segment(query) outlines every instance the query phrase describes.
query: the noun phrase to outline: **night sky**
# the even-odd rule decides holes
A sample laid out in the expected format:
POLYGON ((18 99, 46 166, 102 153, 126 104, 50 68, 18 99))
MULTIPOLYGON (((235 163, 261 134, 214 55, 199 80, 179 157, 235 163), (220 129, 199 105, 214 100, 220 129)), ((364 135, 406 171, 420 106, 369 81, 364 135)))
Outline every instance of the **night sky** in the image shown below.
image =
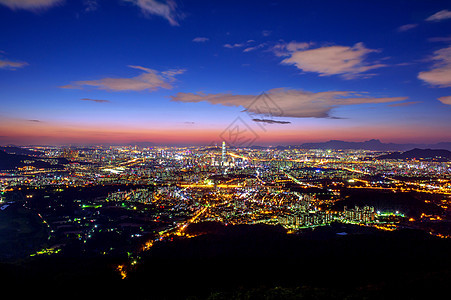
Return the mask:
POLYGON ((73 0, 0 0, 0 144, 109 144, 147 141, 167 145, 198 145, 221 141, 222 133, 237 120, 257 135, 256 145, 296 144, 337 139, 352 141, 379 139, 384 142, 434 143, 451 140, 451 3, 447 1, 269 1, 73 0))

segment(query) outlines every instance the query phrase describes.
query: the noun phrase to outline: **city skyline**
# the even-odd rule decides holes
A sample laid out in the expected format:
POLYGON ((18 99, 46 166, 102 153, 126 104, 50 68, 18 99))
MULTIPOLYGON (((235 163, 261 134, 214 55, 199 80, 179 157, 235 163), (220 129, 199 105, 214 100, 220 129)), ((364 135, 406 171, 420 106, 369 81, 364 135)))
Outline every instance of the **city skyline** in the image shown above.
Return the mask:
POLYGON ((372 139, 395 143, 434 143, 451 141, 451 8, 447 1, 365 1, 314 1, 292 1, 228 2, 128 0, 107 1, 97 0, 70 1, 54 0, 18 1, 0 0, 0 23, 3 30, 0 42, 0 144, 120 144, 134 142, 151 142, 161 145, 205 145, 222 142, 224 133, 238 120, 255 135, 254 145, 288 145, 331 140, 362 141, 372 139))

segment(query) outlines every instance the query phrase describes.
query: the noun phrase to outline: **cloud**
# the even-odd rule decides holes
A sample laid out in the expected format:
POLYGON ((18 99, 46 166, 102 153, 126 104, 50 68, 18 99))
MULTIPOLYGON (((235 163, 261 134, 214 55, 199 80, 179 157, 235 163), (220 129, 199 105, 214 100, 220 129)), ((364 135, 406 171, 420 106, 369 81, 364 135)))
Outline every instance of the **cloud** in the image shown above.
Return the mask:
POLYGON ((296 52, 294 51, 304 50, 308 48, 312 45, 312 43, 300 42, 292 41, 286 45, 286 50, 290 52, 296 52))
POLYGON ((451 36, 446 36, 448 37, 434 37, 428 38, 428 41, 433 42, 451 42, 451 36))
POLYGON ((233 49, 234 48, 246 48, 242 51, 244 52, 248 52, 253 51, 264 47, 268 44, 267 43, 263 43, 256 45, 255 46, 256 41, 251 39, 245 42, 241 43, 230 44, 230 43, 224 45, 225 48, 233 49))
POLYGON ((391 104, 387 105, 390 107, 400 107, 409 106, 414 104, 421 103, 421 101, 412 101, 408 102, 404 102, 391 104))
POLYGON ((267 44, 264 43, 262 43, 255 46, 249 47, 248 47, 243 50, 243 52, 248 52, 256 50, 262 48, 267 44))
POLYGON ((246 45, 245 43, 236 43, 234 44, 225 44, 224 47, 227 48, 231 48, 229 49, 236 48, 242 47, 246 45))
POLYGON ((287 121, 280 121, 268 119, 261 119, 255 118, 251 120, 255 121, 253 122, 258 122, 272 124, 291 124, 291 122, 287 121))
POLYGON ((262 36, 266 37, 270 35, 271 35, 272 31, 268 30, 264 30, 261 32, 262 36))
POLYGON ((249 113, 264 116, 301 118, 329 118, 332 109, 340 106, 351 105, 377 103, 386 103, 402 101, 407 99, 407 97, 387 97, 383 98, 365 97, 358 93, 347 91, 336 91, 320 92, 316 93, 302 90, 279 88, 274 88, 263 94, 265 97, 253 95, 236 95, 228 93, 208 94, 202 92, 194 93, 179 93, 172 97, 171 101, 190 103, 207 102, 214 105, 220 105, 234 107, 242 107, 249 113))
POLYGON ((412 29, 417 27, 419 25, 417 24, 407 24, 403 25, 397 28, 397 31, 400 32, 404 32, 412 29))
POLYGON ((85 12, 91 12, 96 11, 99 7, 99 5, 97 1, 95 0, 84 0, 83 3, 85 7, 85 12))
MULTIPOLYGON (((308 48, 313 43, 298 43, 295 41, 288 43, 279 43, 271 47, 267 50, 273 52, 277 56, 289 56, 291 52, 302 49, 308 48)), ((242 52, 249 52, 269 46, 270 43, 266 42, 255 45, 256 41, 251 39, 245 42, 232 44, 230 43, 224 44, 224 47, 229 49, 238 48, 244 48, 242 52)))
POLYGON ((177 4, 172 0, 161 1, 153 0, 124 0, 124 1, 133 3, 134 5, 138 6, 145 15, 156 15, 164 18, 173 26, 178 26, 179 24, 178 20, 183 16, 178 12, 177 8, 177 4))
POLYGON ((27 121, 35 123, 41 123, 42 121, 35 119, 29 119, 31 120, 27 120, 27 121))
POLYGON ((282 42, 275 45, 270 49, 275 55, 280 57, 285 56, 290 56, 293 52, 306 49, 313 45, 313 43, 292 41, 289 43, 282 42))
MULTIPOLYGON (((171 81, 175 81, 174 76, 182 74, 187 70, 184 69, 172 69, 170 70, 161 72, 161 74, 162 74, 171 81)), ((138 68, 137 66, 129 66, 132 67, 138 68)), ((151 70, 145 68, 142 70, 151 70)))
POLYGON ((446 9, 444 10, 442 10, 432 15, 425 20, 428 21, 435 21, 435 22, 444 20, 449 19, 451 18, 451 11, 450 11, 446 9))
POLYGON ((0 0, 0 4, 8 7, 13 10, 19 9, 30 10, 32 11, 46 9, 56 5, 64 1, 60 0, 0 0))
MULTIPOLYGON (((237 48, 248 47, 243 51, 245 52, 252 51, 253 49, 245 51, 247 50, 246 49, 252 48, 254 47, 249 47, 257 41, 250 39, 245 42, 241 43, 229 44, 231 43, 224 44, 224 47, 230 49, 237 48)), ((257 49, 264 46, 266 44, 261 44, 257 46, 255 46, 255 49, 257 49)))
POLYGON ((83 98, 79 100, 84 101, 89 101, 99 103, 109 103, 112 101, 107 100, 93 99, 87 98, 83 98))
POLYGON ((24 67, 28 65, 28 63, 24 62, 11 61, 7 59, 2 59, 0 56, 0 69, 15 70, 18 68, 20 68, 24 67))
POLYGON ((378 52, 380 50, 369 49, 364 46, 363 43, 358 43, 351 47, 345 46, 329 46, 306 50, 301 50, 302 44, 292 44, 291 46, 287 45, 286 48, 290 56, 282 61, 283 64, 290 64, 294 65, 305 72, 313 72, 318 73, 322 76, 339 75, 346 79, 349 79, 364 75, 369 76, 369 74, 361 74, 370 70, 378 68, 385 67, 386 65, 378 63, 372 63, 365 62, 366 56, 371 53, 378 52))
POLYGON ((451 87, 451 46, 435 51, 433 57, 432 55, 431 60, 435 62, 432 69, 428 71, 423 71, 418 74, 418 78, 432 85, 440 87, 451 87))
POLYGON ((192 40, 194 42, 204 42, 209 41, 209 38, 205 37, 197 37, 192 40))
POLYGON ((140 66, 134 66, 130 65, 129 67, 143 71, 140 75, 130 78, 105 78, 96 80, 78 81, 61 87, 61 88, 72 89, 81 89, 91 87, 102 90, 113 91, 154 91, 161 88, 168 89, 174 88, 171 83, 175 81, 174 76, 184 73, 185 69, 177 69, 160 72, 158 71, 140 66))
POLYGON ((451 105, 451 96, 446 96, 438 98, 438 100, 444 104, 451 105))

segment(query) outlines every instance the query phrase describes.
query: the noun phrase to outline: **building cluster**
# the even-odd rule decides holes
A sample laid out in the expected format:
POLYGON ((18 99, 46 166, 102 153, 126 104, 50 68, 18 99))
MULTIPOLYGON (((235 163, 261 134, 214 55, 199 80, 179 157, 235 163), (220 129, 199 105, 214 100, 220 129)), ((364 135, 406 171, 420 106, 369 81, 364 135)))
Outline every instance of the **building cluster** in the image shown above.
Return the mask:
POLYGON ((372 206, 368 206, 360 207, 356 206, 352 209, 348 209, 345 205, 344 210, 340 215, 341 220, 342 220, 346 222, 357 223, 370 223, 375 221, 376 219, 377 214, 374 207, 372 206))
POLYGON ((344 208, 344 211, 340 212, 322 211, 296 212, 298 213, 283 215, 278 217, 278 223, 288 228, 293 228, 308 227, 320 225, 326 225, 335 221, 347 223, 362 224, 370 224, 376 221, 377 214, 374 207, 364 206, 363 208, 356 206, 355 208, 351 209, 344 208))
POLYGON ((125 201, 136 202, 147 204, 152 202, 154 198, 154 195, 153 190, 145 189, 146 188, 142 188, 140 189, 134 189, 126 191, 120 191, 109 193, 107 197, 106 196, 106 201, 112 201, 121 202, 125 201))
POLYGON ((289 228, 293 228, 295 229, 303 227, 309 227, 321 225, 326 225, 331 223, 335 219, 332 213, 319 211, 313 212, 301 212, 293 214, 278 216, 278 222, 283 226, 289 228))

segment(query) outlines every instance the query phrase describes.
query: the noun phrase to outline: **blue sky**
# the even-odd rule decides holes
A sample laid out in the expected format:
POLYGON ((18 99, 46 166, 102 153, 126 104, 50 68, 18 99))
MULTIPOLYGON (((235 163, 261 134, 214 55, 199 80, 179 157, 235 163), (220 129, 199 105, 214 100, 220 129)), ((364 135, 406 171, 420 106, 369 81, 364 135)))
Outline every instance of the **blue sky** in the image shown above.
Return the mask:
POLYGON ((386 142, 435 142, 451 140, 451 7, 448 1, 185 1, 128 0, 0 0, 0 143, 30 144, 59 143, 115 143, 135 141, 151 141, 162 144, 206 144, 220 139, 220 135, 237 116, 257 133, 257 144, 291 144, 332 139, 359 140, 378 138, 386 142), (280 111, 276 114, 255 106, 254 101, 264 91, 280 111))

